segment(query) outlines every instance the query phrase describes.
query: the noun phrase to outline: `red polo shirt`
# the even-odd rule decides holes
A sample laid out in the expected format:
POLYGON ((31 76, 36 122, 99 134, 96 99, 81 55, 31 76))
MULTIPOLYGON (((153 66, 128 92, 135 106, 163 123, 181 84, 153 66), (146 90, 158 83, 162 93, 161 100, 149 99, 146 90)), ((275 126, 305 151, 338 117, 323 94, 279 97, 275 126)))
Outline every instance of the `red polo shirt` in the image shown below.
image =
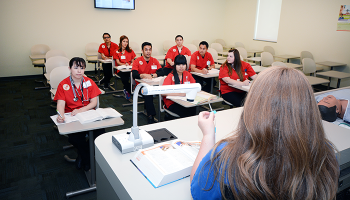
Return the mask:
MULTIPOLYGON (((183 74, 183 78, 180 82, 180 84, 186 84, 188 82, 192 83, 196 83, 196 82, 191 73, 187 71, 184 71, 183 74)), ((168 75, 164 80, 163 85, 175 85, 175 81, 173 80, 174 74, 173 76, 173 72, 172 72, 168 74, 168 75)), ((166 105, 166 108, 169 108, 174 102, 172 100, 166 99, 166 96, 163 96, 163 100, 165 105, 166 105)))
POLYGON ((78 99, 78 101, 74 102, 74 96, 70 80, 70 76, 61 81, 57 88, 56 95, 55 93, 54 101, 61 100, 65 101, 65 113, 71 112, 75 109, 78 109, 82 107, 84 102, 84 106, 88 105, 89 104, 91 99, 101 94, 101 92, 93 80, 87 77, 84 77, 86 87, 83 88, 84 97, 84 101, 83 103, 81 99, 82 94, 81 93, 81 89, 82 85, 78 86, 80 87, 76 89, 76 96, 78 99))
POLYGON ((136 56, 136 55, 132 49, 131 52, 129 52, 125 50, 125 52, 124 53, 120 52, 119 51, 118 49, 114 51, 114 53, 113 57, 116 61, 118 58, 120 62, 124 64, 128 63, 130 65, 132 61, 136 56))
POLYGON ((112 57, 114 53, 115 50, 118 50, 119 47, 118 46, 116 43, 111 42, 110 48, 107 47, 106 43, 102 43, 99 47, 99 48, 98 52, 101 53, 102 53, 106 56, 108 57, 112 57))
MULTIPOLYGON (((158 60, 152 57, 150 57, 150 59, 148 63, 146 61, 143 56, 141 56, 134 61, 132 66, 132 70, 136 70, 140 73, 138 74, 152 74, 156 73, 157 70, 161 68, 161 65, 160 65, 158 60)), ((136 80, 137 85, 139 84, 136 80)))
MULTIPOLYGON (((171 47, 168 51, 165 58, 166 61, 169 57, 173 62, 175 58, 178 54, 183 55, 191 56, 191 52, 187 47, 183 46, 180 54, 178 49, 178 48, 175 44, 175 46, 171 47)), ((166 62, 166 66, 164 67, 168 68, 173 69, 173 65, 172 67, 168 62, 166 62)))
MULTIPOLYGON (((231 78, 231 79, 235 80, 239 79, 239 77, 234 69, 232 69, 232 73, 230 77, 228 67, 226 64, 224 67, 221 66, 219 75, 220 85, 221 83, 220 88, 221 94, 223 94, 231 92, 244 92, 244 91, 231 87, 224 81, 223 82, 222 78, 227 77, 231 78)), ((256 74, 255 72, 249 63, 242 61, 241 62, 241 69, 243 76, 244 80, 239 80, 242 81, 243 81, 256 74)))
MULTIPOLYGON (((210 61, 210 65, 211 65, 215 64, 212 55, 208 52, 205 53, 204 58, 200 55, 199 51, 198 50, 191 55, 190 66, 193 65, 197 66, 195 67, 201 70, 206 67, 208 66, 207 63, 207 61, 210 61)), ((189 67, 189 71, 191 71, 191 67, 189 67)))

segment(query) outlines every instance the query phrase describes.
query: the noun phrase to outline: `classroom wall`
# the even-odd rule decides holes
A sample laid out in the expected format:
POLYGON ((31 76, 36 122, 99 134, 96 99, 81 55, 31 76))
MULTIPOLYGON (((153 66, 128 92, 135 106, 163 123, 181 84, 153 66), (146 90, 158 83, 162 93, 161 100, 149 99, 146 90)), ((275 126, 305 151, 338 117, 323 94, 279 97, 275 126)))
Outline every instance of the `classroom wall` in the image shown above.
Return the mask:
MULTIPOLYGON (((336 31, 337 25, 337 21, 340 5, 350 5, 350 0, 283 0, 282 3, 280 23, 277 43, 257 41, 253 41, 255 26, 255 21, 257 5, 257 0, 228 0, 225 13, 226 19, 231 21, 232 23, 225 22, 232 25, 227 27, 224 37, 227 43, 232 44, 236 42, 242 42, 245 46, 247 50, 252 49, 263 49, 264 46, 272 46, 275 50, 276 54, 280 54, 300 55, 300 51, 310 51, 314 56, 316 62, 327 61, 325 60, 345 63, 348 65, 334 69, 339 71, 350 72, 350 32, 340 31, 336 31)), ((343 79, 340 86, 350 86, 350 79, 343 79)), ((332 82, 332 87, 336 86, 335 78, 332 82)))
MULTIPOLYGON (((193 39, 206 40, 210 43, 218 38, 222 38, 224 34, 221 30, 225 23, 223 19, 226 0, 176 0, 136 0, 136 9, 131 11, 122 10, 94 9, 94 0, 33 0, 29 1, 17 0, 0 1, 0 73, 0 77, 42 74, 42 68, 34 68, 29 57, 31 47, 36 44, 47 44, 52 49, 60 49, 66 52, 68 58, 76 56, 84 57, 85 45, 90 42, 102 43, 102 33, 109 32, 114 42, 119 43, 119 37, 124 34, 128 36, 130 40, 140 44, 145 41, 149 41, 163 53, 162 44, 164 40, 173 40, 177 34, 183 35, 185 43, 191 43, 193 39)), ((95 66, 88 63, 88 70, 92 70, 95 66)))

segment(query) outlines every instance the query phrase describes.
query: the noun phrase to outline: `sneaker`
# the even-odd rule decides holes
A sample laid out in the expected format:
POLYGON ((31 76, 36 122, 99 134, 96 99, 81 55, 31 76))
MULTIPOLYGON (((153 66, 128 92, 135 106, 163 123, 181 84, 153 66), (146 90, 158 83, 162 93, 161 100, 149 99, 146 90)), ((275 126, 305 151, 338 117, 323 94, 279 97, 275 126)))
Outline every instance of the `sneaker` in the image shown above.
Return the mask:
POLYGON ((155 123, 154 118, 151 114, 149 117, 148 115, 148 124, 152 124, 155 123))
POLYGON ((124 89, 123 92, 127 100, 130 100, 131 97, 129 93, 124 89))

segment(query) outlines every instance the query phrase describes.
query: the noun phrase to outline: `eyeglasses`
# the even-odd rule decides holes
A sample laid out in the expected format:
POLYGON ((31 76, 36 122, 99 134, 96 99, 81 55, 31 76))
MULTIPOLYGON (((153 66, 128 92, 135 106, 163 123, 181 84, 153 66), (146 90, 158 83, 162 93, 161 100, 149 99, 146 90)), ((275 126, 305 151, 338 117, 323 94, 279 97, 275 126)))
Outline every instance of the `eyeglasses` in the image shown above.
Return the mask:
POLYGON ((107 39, 111 37, 109 37, 103 37, 103 39, 107 39))

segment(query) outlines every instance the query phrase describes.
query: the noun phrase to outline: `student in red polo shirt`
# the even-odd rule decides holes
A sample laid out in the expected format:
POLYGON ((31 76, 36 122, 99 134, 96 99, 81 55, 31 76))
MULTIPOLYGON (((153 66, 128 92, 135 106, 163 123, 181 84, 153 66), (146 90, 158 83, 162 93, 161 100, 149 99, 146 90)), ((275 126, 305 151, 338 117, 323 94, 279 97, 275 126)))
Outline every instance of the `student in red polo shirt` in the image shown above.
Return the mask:
POLYGON ((167 53, 165 58, 166 60, 166 65, 163 69, 165 75, 167 75, 173 70, 174 66, 174 60, 177 55, 180 55, 191 56, 191 52, 187 47, 183 46, 183 38, 181 35, 177 35, 175 38, 176 45, 170 48, 167 53))
MULTIPOLYGON (((208 52, 207 52, 209 44, 205 41, 201 41, 199 45, 199 51, 194 52, 191 56, 190 64, 190 68, 189 71, 198 72, 198 73, 207 74, 209 69, 210 70, 212 69, 216 66, 215 65, 212 55, 208 52)), ((200 83, 202 87, 202 90, 207 92, 210 93, 211 87, 211 81, 214 81, 213 86, 217 85, 215 79, 209 78, 205 78, 195 75, 193 76, 197 83, 200 83), (203 83, 205 82, 206 84, 203 83)))
MULTIPOLYGON (((187 66, 187 61, 185 56, 183 55, 177 55, 174 60, 174 67, 172 72, 168 74, 168 75, 165 79, 163 85, 167 85, 184 84, 196 83, 195 79, 193 78, 191 73, 186 70, 187 66)), ((186 93, 171 93, 169 94, 163 94, 163 99, 165 106, 166 109, 177 114, 181 117, 186 117, 195 115, 196 111, 196 107, 188 108, 187 108, 173 102, 172 100, 166 99, 166 96, 186 96, 186 93)))
POLYGON ((219 76, 220 84, 221 84, 220 88, 223 99, 227 101, 236 107, 243 106, 243 101, 246 95, 246 92, 229 86, 228 84, 239 86, 247 86, 250 82, 247 78, 256 79, 257 75, 249 63, 240 60, 240 55, 238 49, 229 50, 227 59, 225 63, 221 66, 219 76))
MULTIPOLYGON (((63 123, 65 119, 65 113, 71 113, 71 115, 75 115, 81 112, 87 111, 96 107, 98 99, 97 99, 101 92, 97 86, 94 81, 87 77, 83 76, 86 65, 85 60, 82 58, 75 57, 70 60, 69 64, 69 68, 71 72, 71 76, 68 77, 61 81, 57 88, 57 91, 54 98, 54 101, 57 101, 57 109, 60 114, 63 118, 62 119, 59 115, 56 122, 63 123)), ((86 171, 90 169, 89 143, 86 140, 85 136, 88 132, 86 131, 78 133, 68 134, 68 140, 73 146, 77 148, 78 152, 78 157, 75 163, 77 168, 80 169, 82 168, 86 171)), ((94 130, 94 139, 101 134, 104 133, 104 129, 94 130)))
MULTIPOLYGON (((98 51, 101 55, 103 60, 109 59, 113 59, 112 58, 114 51, 118 49, 119 48, 117 44, 112 42, 111 41, 111 37, 109 33, 104 33, 103 36, 104 43, 101 44, 98 51)), ((110 80, 113 76, 112 71, 112 63, 102 63, 103 70, 104 74, 104 78, 100 80, 99 84, 104 84, 104 87, 105 89, 109 87, 110 80)))
MULTIPOLYGON (((130 64, 132 67, 136 55, 133 50, 129 47, 129 40, 127 36, 123 35, 120 38, 119 49, 118 49, 114 52, 114 56, 113 56, 116 62, 116 65, 120 66, 121 65, 125 65, 129 66, 130 64)), ((118 70, 117 74, 121 77, 121 80, 123 84, 125 97, 129 100, 130 98, 131 90, 130 81, 129 83, 130 77, 130 73, 124 72, 122 72, 118 70)))
MULTIPOLYGON (((132 71, 132 75, 134 79, 150 79, 155 78, 159 76, 163 76, 163 70, 160 65, 158 60, 152 57, 151 58, 152 50, 152 44, 148 42, 144 42, 142 45, 142 56, 136 59, 133 63, 132 71)), ((148 119, 148 123, 154 123, 154 117, 156 114, 155 108, 153 102, 153 95, 145 95, 144 97, 143 95, 144 101, 144 107, 147 113, 148 119)), ((139 84, 137 81, 135 83, 139 84)), ((136 95, 138 94, 133 94, 136 95)))

